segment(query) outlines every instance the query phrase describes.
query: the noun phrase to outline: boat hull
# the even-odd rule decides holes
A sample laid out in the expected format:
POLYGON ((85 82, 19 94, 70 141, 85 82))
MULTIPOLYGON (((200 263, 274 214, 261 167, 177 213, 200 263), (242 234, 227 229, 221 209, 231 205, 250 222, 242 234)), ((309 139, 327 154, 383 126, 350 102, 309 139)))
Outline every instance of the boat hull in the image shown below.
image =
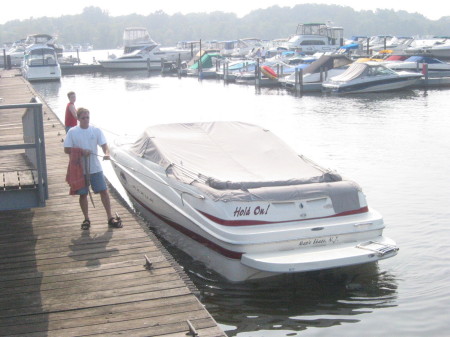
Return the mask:
POLYGON ((265 206, 261 204, 250 203, 221 205, 219 210, 212 210, 213 201, 205 199, 191 191, 181 192, 161 175, 151 171, 141 171, 136 162, 122 162, 123 156, 118 154, 113 146, 112 153, 114 170, 136 208, 152 221, 158 232, 170 242, 194 258, 231 281, 236 282, 259 279, 286 273, 293 273, 347 266, 373 262, 396 255, 398 250, 392 241, 381 236, 384 225, 381 217, 377 212, 366 209, 359 213, 337 217, 331 216, 312 219, 276 222, 274 218, 268 217, 268 207, 288 207, 288 204, 273 205, 265 206), (388 252, 359 248, 358 245, 365 245, 372 249, 371 242, 376 242, 388 252), (225 214, 234 212, 232 219, 224 220, 225 214))
POLYGON ((414 76, 410 77, 402 77, 395 79, 378 80, 374 81, 366 82, 357 82, 341 84, 324 83, 323 86, 326 89, 336 93, 361 93, 380 92, 396 90, 404 89, 412 86, 416 84, 419 80, 420 76, 414 76))
POLYGON ((145 70, 143 69, 152 70, 161 70, 161 62, 152 62, 149 60, 127 61, 115 60, 109 60, 107 61, 98 61, 104 69, 117 70, 145 70))

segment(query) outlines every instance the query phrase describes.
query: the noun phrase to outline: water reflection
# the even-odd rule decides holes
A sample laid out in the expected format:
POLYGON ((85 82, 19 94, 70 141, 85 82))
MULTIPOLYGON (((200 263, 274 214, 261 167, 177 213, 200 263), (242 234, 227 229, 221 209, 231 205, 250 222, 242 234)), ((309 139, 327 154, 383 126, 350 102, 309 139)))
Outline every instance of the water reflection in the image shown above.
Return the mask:
POLYGON ((241 283, 231 283, 213 271, 206 269, 203 264, 193 259, 160 237, 171 254, 183 267, 200 292, 200 300, 226 332, 229 337, 236 336, 246 332, 283 330, 287 335, 312 327, 327 327, 360 322, 359 315, 369 313, 377 309, 397 306, 397 281, 393 274, 380 270, 377 263, 358 266, 298 274, 282 275, 270 279, 241 283))

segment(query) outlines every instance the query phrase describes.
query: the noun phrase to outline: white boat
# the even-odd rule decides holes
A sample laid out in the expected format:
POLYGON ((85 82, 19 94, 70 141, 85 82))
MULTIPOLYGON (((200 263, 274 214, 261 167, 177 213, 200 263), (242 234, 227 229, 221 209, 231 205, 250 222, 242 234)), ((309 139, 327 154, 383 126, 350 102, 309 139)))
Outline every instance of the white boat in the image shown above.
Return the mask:
POLYGON ((447 36, 433 36, 433 37, 421 39, 415 39, 410 45, 410 46, 404 49, 404 53, 411 55, 426 54, 433 57, 442 58, 446 58, 450 57, 449 41, 447 36))
POLYGON ((45 45, 32 45, 26 49, 23 60, 22 69, 22 75, 29 81, 59 81, 61 77, 61 70, 55 49, 45 45))
POLYGON ((404 70, 414 72, 423 72, 425 64, 428 71, 428 75, 432 77, 450 76, 450 63, 441 61, 439 59, 427 56, 423 56, 415 55, 417 56, 412 56, 402 61, 389 61, 389 58, 385 60, 384 64, 389 68, 397 71, 404 70))
POLYGON ((135 142, 117 142, 111 145, 112 165, 121 183, 138 210, 153 220, 152 225, 171 242, 230 281, 244 281, 278 275, 370 263, 396 255, 398 249, 395 243, 381 234, 385 227, 381 214, 367 206, 366 199, 359 186, 336 173, 325 169, 296 153, 270 131, 257 126, 240 122, 211 122, 205 123, 170 124, 148 127, 135 142))
POLYGON ((446 39, 441 43, 437 43, 425 50, 425 52, 436 58, 450 59, 450 39, 446 39))
MULTIPOLYGON (((42 45, 50 47, 54 49, 58 56, 62 55, 63 48, 56 44, 56 37, 52 36, 48 34, 32 34, 23 39, 15 42, 11 47, 5 54, 10 58, 11 66, 14 67, 21 67, 23 62, 24 55, 27 48, 36 45, 42 45)), ((3 56, 0 60, 0 65, 4 66, 3 56)))
POLYGON ((307 23, 305 24, 299 24, 296 31, 295 35, 290 38, 286 44, 286 46, 289 50, 293 50, 307 54, 313 54, 318 52, 323 53, 336 51, 339 47, 343 45, 343 28, 339 27, 332 27, 327 24, 321 23, 307 23))
POLYGON ((257 50, 262 48, 264 45, 262 40, 257 38, 245 38, 241 39, 238 39, 238 40, 234 42, 232 51, 230 56, 236 58, 240 58, 255 54, 257 50))
POLYGON ((377 62, 355 62, 344 72, 342 74, 333 77, 323 83, 322 86, 327 90, 338 93, 357 93, 378 92, 402 89, 415 85, 423 75, 411 72, 397 72, 377 62))
POLYGON ((124 52, 122 56, 106 60, 98 60, 104 69, 137 69, 160 70, 162 67, 163 62, 176 62, 177 60, 184 61, 191 59, 191 51, 173 47, 162 47, 153 40, 151 38, 146 28, 139 27, 125 28, 123 42, 124 40, 124 52))

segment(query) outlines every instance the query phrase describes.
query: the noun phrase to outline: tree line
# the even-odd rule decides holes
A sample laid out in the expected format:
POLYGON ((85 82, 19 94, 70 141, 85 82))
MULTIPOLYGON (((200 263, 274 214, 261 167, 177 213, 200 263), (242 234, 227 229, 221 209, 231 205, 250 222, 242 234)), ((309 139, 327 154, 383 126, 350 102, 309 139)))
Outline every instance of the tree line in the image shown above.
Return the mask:
POLYGON ((25 20, 13 20, 0 25, 0 43, 12 42, 24 38, 29 34, 42 33, 57 35, 59 43, 90 43, 97 49, 105 49, 121 47, 124 27, 146 27, 155 41, 165 46, 174 45, 177 41, 212 40, 223 41, 249 37, 254 37, 269 40, 280 38, 286 38, 295 33, 298 23, 318 22, 323 23, 330 21, 335 26, 343 27, 345 36, 364 35, 428 36, 435 35, 446 36, 450 35, 450 15, 437 20, 430 20, 418 13, 413 13, 383 9, 356 11, 349 6, 309 4, 303 4, 292 7, 273 6, 269 8, 255 10, 240 19, 236 14, 223 12, 179 14, 169 15, 160 10, 148 15, 135 14, 112 17, 108 12, 97 7, 85 7, 81 14, 73 15, 65 15, 55 18, 48 17, 32 18, 25 20))

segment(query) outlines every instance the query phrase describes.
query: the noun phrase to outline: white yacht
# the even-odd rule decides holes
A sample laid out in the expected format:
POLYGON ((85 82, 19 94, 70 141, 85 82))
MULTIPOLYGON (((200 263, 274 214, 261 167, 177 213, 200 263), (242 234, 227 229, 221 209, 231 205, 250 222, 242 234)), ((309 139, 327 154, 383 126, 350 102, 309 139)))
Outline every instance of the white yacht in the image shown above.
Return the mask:
POLYGON ((295 35, 290 38, 286 44, 286 46, 289 50, 293 50, 307 54, 313 54, 319 52, 333 52, 343 45, 343 28, 339 27, 332 27, 327 24, 321 23, 306 23, 304 24, 299 24, 296 31, 295 35))
POLYGON ((33 45, 27 48, 24 55, 22 67, 22 75, 29 81, 59 81, 61 78, 61 70, 55 49, 46 45, 36 44, 38 45, 33 45))
POLYGON ((124 43, 124 53, 121 57, 105 60, 98 60, 104 69, 137 69, 160 70, 163 62, 176 62, 177 60, 186 61, 191 59, 191 51, 189 50, 172 47, 160 47, 150 36, 146 28, 139 27, 125 28, 123 39, 124 43))

